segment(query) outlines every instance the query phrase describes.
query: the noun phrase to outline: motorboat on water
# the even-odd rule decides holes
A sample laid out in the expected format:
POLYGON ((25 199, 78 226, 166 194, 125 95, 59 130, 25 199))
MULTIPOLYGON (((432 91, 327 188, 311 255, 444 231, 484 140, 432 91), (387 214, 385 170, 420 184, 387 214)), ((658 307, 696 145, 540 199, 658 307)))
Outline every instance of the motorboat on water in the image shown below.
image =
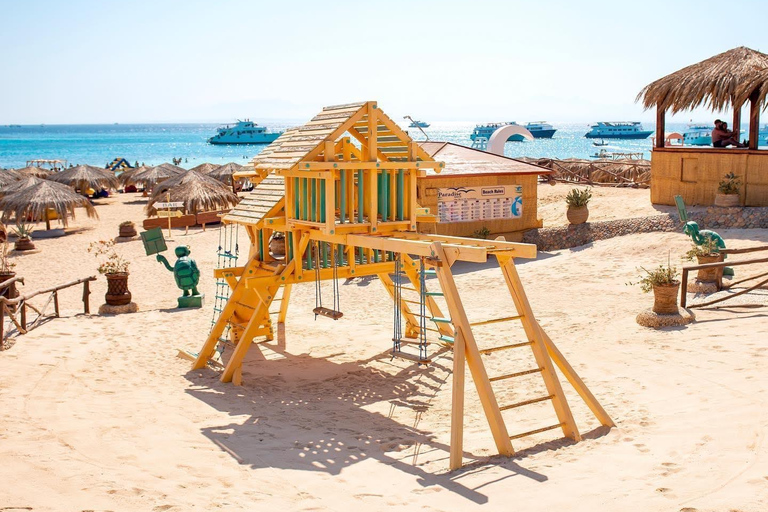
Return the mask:
POLYGON ((426 122, 418 120, 412 120, 409 126, 411 128, 426 128, 430 127, 430 124, 426 122))
POLYGON ((609 142, 604 140, 605 139, 601 139, 598 143, 598 141, 593 141, 593 145, 598 147, 605 146, 609 145, 609 142))
POLYGON ((239 120, 235 125, 226 125, 217 129, 217 134, 207 140, 211 144, 269 144, 278 138, 283 132, 274 133, 268 132, 266 128, 247 119, 245 120, 239 120))
POLYGON ((599 122, 590 126, 591 130, 585 134, 585 138, 614 139, 644 139, 650 136, 653 132, 650 130, 644 130, 641 122, 599 122))
MULTIPOLYGON (((479 138, 490 139, 491 135, 498 129, 504 126, 510 125, 521 126, 514 122, 500 122, 498 123, 490 123, 483 125, 477 125, 470 136, 470 139, 474 141, 479 138)), ((529 131, 534 138, 552 138, 556 130, 552 125, 545 122, 530 122, 523 126, 529 131)), ((524 140, 524 136, 517 134, 513 134, 506 140, 519 142, 524 140)))
POLYGON ((683 133, 683 145, 706 146, 710 146, 712 143, 712 136, 711 138, 712 127, 702 124, 689 124, 687 128, 683 133))

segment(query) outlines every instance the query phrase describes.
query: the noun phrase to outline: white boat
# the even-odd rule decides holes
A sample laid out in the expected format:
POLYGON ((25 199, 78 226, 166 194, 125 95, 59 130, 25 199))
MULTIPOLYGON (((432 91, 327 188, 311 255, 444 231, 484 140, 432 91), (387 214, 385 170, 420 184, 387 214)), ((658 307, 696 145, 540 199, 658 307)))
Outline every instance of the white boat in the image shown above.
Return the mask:
POLYGON ((584 136, 587 138, 612 139, 644 139, 651 135, 653 132, 649 130, 644 130, 641 122, 599 122, 590 126, 591 130, 584 136))
POLYGON ((702 124, 689 124, 687 128, 683 133, 683 145, 706 146, 710 146, 712 143, 711 133, 712 131, 712 127, 702 124))
POLYGON ((247 119, 245 120, 240 120, 234 125, 228 125, 218 128, 216 135, 208 139, 209 144, 269 144, 278 138, 283 132, 271 133, 267 131, 265 127, 256 124, 247 119))

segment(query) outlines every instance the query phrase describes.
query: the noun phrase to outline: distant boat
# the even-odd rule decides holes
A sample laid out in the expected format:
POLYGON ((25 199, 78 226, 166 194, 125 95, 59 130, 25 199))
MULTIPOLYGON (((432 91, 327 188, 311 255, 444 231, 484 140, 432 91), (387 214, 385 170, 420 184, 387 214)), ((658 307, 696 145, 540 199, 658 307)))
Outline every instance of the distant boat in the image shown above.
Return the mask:
POLYGON ((616 139, 644 139, 650 136, 653 132, 649 130, 644 130, 641 122, 599 122, 590 126, 591 130, 585 134, 585 138, 616 139))
POLYGON ((709 125, 695 124, 689 124, 687 129, 683 133, 683 144, 687 145, 704 146, 708 146, 712 144, 712 140, 711 135, 712 129, 709 125))
POLYGON ((11 124, 7 126, 10 128, 21 128, 21 125, 15 124, 11 124))
POLYGON ((240 120, 234 125, 228 125, 218 128, 216 135, 208 139, 209 144, 269 144, 278 138, 283 132, 273 133, 267 132, 266 128, 258 125, 246 119, 247 120, 240 120))
MULTIPOLYGON (((496 123, 488 123, 484 125, 477 125, 470 136, 470 139, 474 141, 479 138, 489 139, 496 130, 502 127, 510 125, 518 126, 517 122, 500 122, 496 123)), ((530 122, 523 126, 531 133, 534 138, 551 138, 557 130, 550 124, 543 122, 530 122)), ((513 134, 506 141, 522 142, 525 138, 519 134, 513 134)))
POLYGON ((412 121, 409 126, 411 128, 426 128, 430 127, 430 124, 426 122, 417 120, 412 120, 412 121))
POLYGON ((592 144, 599 147, 602 146, 606 146, 610 143, 601 138, 601 141, 594 141, 592 144))

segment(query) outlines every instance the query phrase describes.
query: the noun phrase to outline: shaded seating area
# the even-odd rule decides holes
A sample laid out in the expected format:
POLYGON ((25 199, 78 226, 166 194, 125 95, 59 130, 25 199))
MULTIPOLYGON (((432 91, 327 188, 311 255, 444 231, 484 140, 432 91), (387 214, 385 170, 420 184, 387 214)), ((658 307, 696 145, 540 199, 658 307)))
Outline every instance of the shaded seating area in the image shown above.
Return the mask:
POLYGON ((768 151, 758 150, 760 111, 766 107, 766 94, 768 90, 768 55, 743 47, 738 47, 672 73, 646 86, 637 97, 647 109, 656 108, 656 134, 651 162, 651 201, 655 204, 674 205, 674 197, 679 194, 689 205, 713 205, 720 181, 731 171, 741 178, 742 184, 739 193, 741 206, 768 206, 768 151), (749 104, 749 140, 747 148, 725 148, 666 146, 665 119, 667 111, 674 114, 702 107, 713 110, 713 118, 718 117, 714 112, 732 111, 732 129, 741 127, 741 111, 749 104))

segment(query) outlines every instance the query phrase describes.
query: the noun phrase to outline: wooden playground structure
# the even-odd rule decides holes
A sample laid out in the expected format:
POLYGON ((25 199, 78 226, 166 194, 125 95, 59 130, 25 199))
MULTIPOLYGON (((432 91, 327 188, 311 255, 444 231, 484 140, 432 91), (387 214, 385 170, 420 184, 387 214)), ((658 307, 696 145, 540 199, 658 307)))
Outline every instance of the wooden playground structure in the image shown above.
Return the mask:
POLYGON ((225 224, 243 226, 252 242, 246 265, 219 268, 214 275, 228 284, 227 299, 193 365, 196 370, 208 366, 221 368, 221 382, 241 382, 243 360, 251 345, 274 339, 272 315, 277 315, 277 322, 285 322, 292 286, 306 282, 316 284, 316 314, 336 320, 343 316, 337 305, 338 279, 377 275, 394 302, 393 355, 421 364, 428 364, 434 347, 453 351, 453 385, 450 454, 450 468, 455 469, 462 466, 465 383, 465 370, 468 366, 499 454, 513 455, 512 440, 546 431, 560 429, 565 437, 578 441, 581 437, 554 367, 558 368, 602 424, 611 428, 614 423, 535 319, 515 266, 514 258, 536 258, 535 245, 417 233, 417 222, 434 222, 435 217, 417 203, 417 179, 427 168, 439 172, 444 164, 433 160, 372 101, 327 107, 302 127, 288 130, 254 159, 252 168, 235 176, 248 178, 255 184, 253 191, 222 219, 225 224), (497 259, 516 310, 512 316, 472 323, 467 316, 450 267, 457 261, 484 263, 492 255, 497 259), (511 436, 501 412, 549 401, 557 418, 556 423, 511 436), (499 405, 492 384, 540 374, 547 394, 517 403, 499 405), (531 349, 536 365, 528 370, 489 376, 482 358, 494 352, 531 349), (526 338, 493 347, 480 347, 474 333, 477 326, 520 321, 526 338), (286 248, 284 259, 270 253, 269 242, 274 232, 285 232, 286 248), (334 281, 333 307, 323 306, 320 281, 334 281), (427 276, 437 277, 439 290, 428 290, 427 276), (279 310, 270 312, 270 306, 279 302, 279 310), (215 358, 226 350, 227 358, 215 358))

